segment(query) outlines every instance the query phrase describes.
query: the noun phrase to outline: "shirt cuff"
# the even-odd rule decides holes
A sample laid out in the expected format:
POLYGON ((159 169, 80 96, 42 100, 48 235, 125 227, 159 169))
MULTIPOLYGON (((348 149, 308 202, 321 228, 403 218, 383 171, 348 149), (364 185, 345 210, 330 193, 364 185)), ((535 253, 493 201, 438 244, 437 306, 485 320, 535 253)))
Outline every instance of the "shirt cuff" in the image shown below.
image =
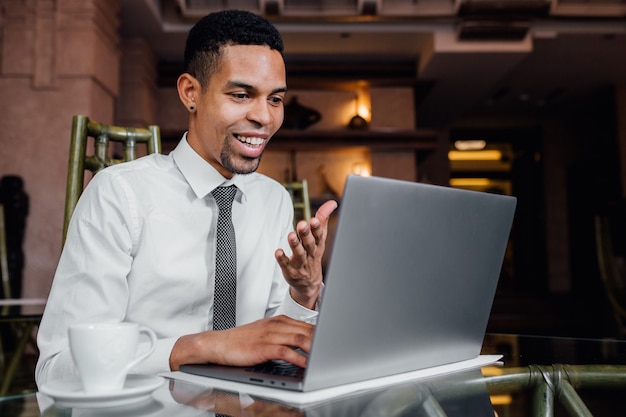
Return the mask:
POLYGON ((315 325, 317 321, 319 307, 323 296, 324 288, 323 284, 315 306, 315 310, 308 309, 295 301, 290 295, 290 292, 288 291, 284 301, 278 312, 279 314, 283 314, 294 319, 315 325))
MULTIPOLYGON (((170 368, 169 359, 174 345, 177 341, 179 337, 171 337, 169 338, 161 339, 157 340, 156 347, 153 353, 147 358, 136 366, 133 372, 145 374, 157 374, 163 372, 169 372, 170 368)), ((144 344, 140 344, 137 352, 143 352, 148 346, 144 344)))

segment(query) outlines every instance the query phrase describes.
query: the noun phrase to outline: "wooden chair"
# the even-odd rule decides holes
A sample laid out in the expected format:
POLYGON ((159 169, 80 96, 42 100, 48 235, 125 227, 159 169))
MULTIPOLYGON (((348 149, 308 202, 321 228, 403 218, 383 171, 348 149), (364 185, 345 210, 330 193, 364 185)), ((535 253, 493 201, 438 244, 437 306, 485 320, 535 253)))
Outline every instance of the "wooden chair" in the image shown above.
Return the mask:
POLYGON ((310 220, 311 216, 311 206, 307 179, 283 183, 284 186, 290 194, 293 202, 294 210, 294 228, 299 220, 310 220))
POLYGON ((137 158, 136 149, 137 142, 146 144, 148 154, 161 152, 161 145, 160 130, 158 126, 152 125, 147 128, 121 127, 96 122, 83 115, 74 115, 72 122, 72 128, 66 194, 63 233, 63 244, 65 241, 69 222, 77 202, 84 188, 84 179, 85 171, 89 171, 94 175, 102 169, 113 164, 133 160, 137 158), (111 143, 122 143, 123 153, 121 157, 114 157, 110 148, 111 143), (87 155, 87 145, 89 136, 93 138, 93 155, 87 155))
POLYGON ((606 294, 615 318, 619 337, 626 338, 626 258, 615 253, 611 225, 609 217, 604 215, 599 215, 595 217, 595 228, 597 259, 601 278, 603 282, 606 294))

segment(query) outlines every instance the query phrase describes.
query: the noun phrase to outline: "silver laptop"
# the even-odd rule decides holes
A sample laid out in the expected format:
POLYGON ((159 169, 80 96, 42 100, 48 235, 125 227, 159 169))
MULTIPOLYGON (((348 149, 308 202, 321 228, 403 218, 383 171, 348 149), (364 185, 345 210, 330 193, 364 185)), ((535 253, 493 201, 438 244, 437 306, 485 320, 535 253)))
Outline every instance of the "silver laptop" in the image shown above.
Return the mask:
POLYGON ((480 352, 501 268, 516 205, 515 197, 469 191, 384 178, 349 176, 341 199, 337 226, 328 269, 325 275, 326 288, 306 369, 296 368, 297 375, 281 375, 284 362, 263 364, 265 369, 231 367, 208 364, 184 365, 180 370, 192 374, 299 391, 309 391, 476 358, 480 352))

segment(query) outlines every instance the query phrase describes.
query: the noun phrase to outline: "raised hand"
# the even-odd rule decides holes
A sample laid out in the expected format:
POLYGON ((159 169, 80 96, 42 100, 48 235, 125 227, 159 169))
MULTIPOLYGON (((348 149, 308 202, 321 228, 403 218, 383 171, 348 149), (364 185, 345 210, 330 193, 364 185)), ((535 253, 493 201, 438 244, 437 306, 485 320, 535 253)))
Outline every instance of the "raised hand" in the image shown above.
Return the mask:
POLYGON ((292 251, 292 256, 288 257, 282 248, 275 251, 275 257, 282 270, 284 277, 291 287, 291 297, 297 302, 307 308, 313 309, 318 298, 323 283, 322 260, 324 254, 328 229, 329 218, 337 207, 337 201, 329 200, 320 207, 313 218, 309 222, 301 221, 296 225, 296 231, 290 233, 288 237, 289 245, 292 251))

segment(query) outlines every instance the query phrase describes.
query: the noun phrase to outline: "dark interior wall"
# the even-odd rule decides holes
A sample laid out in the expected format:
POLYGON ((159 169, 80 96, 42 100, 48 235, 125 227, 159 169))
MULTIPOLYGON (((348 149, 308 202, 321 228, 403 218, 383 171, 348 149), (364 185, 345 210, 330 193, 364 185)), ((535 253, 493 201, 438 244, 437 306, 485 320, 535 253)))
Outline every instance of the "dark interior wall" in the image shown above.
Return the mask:
MULTIPOLYGON (((617 123, 614 87, 608 86, 596 90, 575 101, 565 101, 547 111, 517 118, 482 117, 471 129, 487 139, 506 138, 514 147, 514 163, 509 174, 518 203, 515 221, 512 232, 514 272, 512 280, 501 283, 494 311, 508 317, 521 316, 514 330, 533 333, 544 331, 553 334, 572 335, 588 337, 613 335, 612 316, 597 267, 594 227, 594 215, 617 202, 620 196, 619 158, 616 127, 617 123), (536 327, 531 319, 536 314, 536 327)), ((498 331, 507 331, 508 321, 503 320, 498 331)))
POLYGON ((573 133, 570 149, 570 162, 567 167, 567 187, 569 220, 570 252, 572 295, 584 313, 579 316, 580 324, 601 335, 610 331, 610 311, 597 266, 595 239, 594 216, 620 200, 619 158, 616 129, 617 123, 614 92, 613 88, 605 88, 573 105, 566 114, 566 119, 573 133))

